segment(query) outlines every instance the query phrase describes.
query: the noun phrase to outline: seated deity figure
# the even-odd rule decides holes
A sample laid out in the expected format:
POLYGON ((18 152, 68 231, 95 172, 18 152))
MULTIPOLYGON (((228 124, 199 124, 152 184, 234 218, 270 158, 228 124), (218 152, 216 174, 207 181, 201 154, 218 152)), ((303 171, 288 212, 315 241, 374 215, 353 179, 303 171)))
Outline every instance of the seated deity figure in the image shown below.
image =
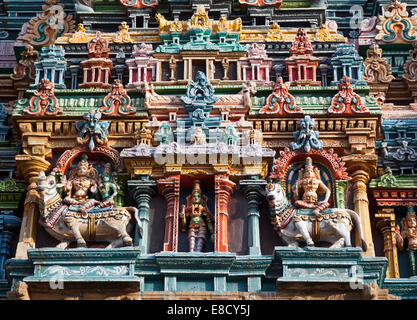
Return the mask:
POLYGON ((328 201, 330 197, 331 193, 330 189, 321 181, 320 174, 320 170, 312 165, 312 159, 309 157, 307 157, 305 163, 304 169, 300 169, 299 177, 296 183, 293 187, 294 196, 295 202, 295 207, 300 208, 314 209, 312 214, 320 215, 320 212, 324 210, 330 206, 328 201), (325 197, 323 201, 318 201, 318 195, 325 193, 325 197), (300 193, 303 192, 301 201, 300 198, 300 193))
POLYGON ((396 231, 395 235, 396 237, 396 244, 401 252, 404 248, 405 238, 408 242, 407 248, 408 254, 410 274, 412 276, 417 276, 416 260, 417 246, 417 217, 415 212, 411 204, 408 209, 407 217, 401 220, 402 229, 401 233, 399 226, 396 226, 396 231))
POLYGON ((87 158, 86 156, 81 159, 76 168, 70 171, 70 176, 65 185, 66 196, 63 202, 68 205, 74 205, 79 206, 80 211, 85 215, 87 214, 87 210, 92 208, 101 204, 101 202, 96 199, 90 197, 89 193, 95 195, 97 191, 98 183, 98 174, 97 170, 92 167, 88 162, 87 158))
POLYGON ((207 197, 202 194, 200 186, 200 180, 195 180, 192 194, 187 197, 187 206, 183 205, 180 217, 182 224, 182 232, 186 232, 187 220, 190 220, 188 225, 189 231, 188 230, 189 250, 191 252, 202 252, 206 240, 207 228, 211 234, 211 241, 214 242, 214 236, 213 229, 214 219, 207 206, 207 197))
POLYGON ((98 188, 101 196, 102 200, 98 207, 102 208, 107 207, 111 207, 115 205, 114 196, 115 198, 118 193, 118 186, 113 181, 113 177, 111 169, 111 165, 110 163, 106 163, 104 167, 103 173, 100 176, 100 183, 98 188))

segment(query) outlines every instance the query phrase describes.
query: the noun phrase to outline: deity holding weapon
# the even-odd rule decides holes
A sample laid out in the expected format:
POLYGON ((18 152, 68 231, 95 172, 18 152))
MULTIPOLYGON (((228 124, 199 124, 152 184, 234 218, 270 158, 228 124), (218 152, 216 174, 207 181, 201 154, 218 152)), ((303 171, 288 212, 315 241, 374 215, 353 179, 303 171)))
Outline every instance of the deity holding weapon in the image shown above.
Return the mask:
POLYGON ((408 213, 406 217, 401 220, 402 231, 400 233, 400 229, 398 225, 396 227, 396 231, 395 235, 396 239, 396 244, 401 252, 404 248, 404 240, 408 241, 407 249, 408 253, 409 263, 410 272, 411 276, 417 276, 416 259, 415 261, 417 250, 417 216, 411 204, 408 208, 408 213))
POLYGON ((300 208, 314 209, 313 212, 314 215, 319 216, 321 211, 322 211, 329 207, 330 205, 328 201, 330 197, 331 193, 330 189, 323 183, 320 177, 320 170, 312 165, 312 159, 309 157, 307 157, 305 163, 305 168, 300 170, 299 177, 296 183, 293 187, 294 196, 295 202, 295 207, 300 208), (318 193, 325 194, 324 201, 318 201, 318 193), (303 192, 302 199, 299 199, 301 190, 303 192))
POLYGON ((207 206, 207 197, 201 193, 200 180, 195 180, 192 194, 187 197, 187 206, 183 205, 180 217, 182 224, 182 232, 186 232, 187 222, 189 220, 188 230, 189 248, 189 252, 202 252, 206 240, 207 230, 208 229, 211 235, 211 241, 214 242, 214 233, 213 231, 214 219, 207 206))

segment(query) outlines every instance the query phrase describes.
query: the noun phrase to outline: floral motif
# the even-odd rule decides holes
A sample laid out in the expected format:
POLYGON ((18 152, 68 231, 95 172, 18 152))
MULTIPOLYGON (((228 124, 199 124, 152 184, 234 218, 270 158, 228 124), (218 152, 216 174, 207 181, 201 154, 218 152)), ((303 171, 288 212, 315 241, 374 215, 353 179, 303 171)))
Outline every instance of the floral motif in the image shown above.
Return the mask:
POLYGON ((110 49, 109 48, 109 44, 107 40, 103 37, 102 36, 101 32, 97 31, 95 37, 91 39, 89 43, 88 44, 88 57, 91 58, 108 58, 110 49))
POLYGON ((119 27, 119 32, 115 35, 114 42, 119 43, 132 43, 133 41, 128 31, 129 27, 127 24, 127 22, 123 21, 119 27))
POLYGON ((379 22, 376 28, 379 32, 376 36, 376 40, 382 40, 386 42, 393 42, 401 39, 406 42, 410 42, 416 40, 415 19, 408 17, 408 13, 406 9, 407 5, 406 3, 403 3, 399 0, 391 0, 391 2, 385 6, 384 15, 379 17, 379 22))
POLYGON ((14 80, 21 80, 26 77, 30 80, 35 80, 35 62, 39 59, 39 54, 31 45, 27 45, 22 55, 22 59, 18 61, 20 62, 14 67, 13 73, 10 77, 14 80))
POLYGON ((120 2, 123 6, 130 7, 138 8, 149 7, 153 7, 158 5, 159 1, 157 0, 120 0, 120 2))
POLYGON ((59 36, 65 33, 73 33, 75 30, 75 22, 73 19, 72 15, 67 15, 64 11, 63 5, 57 3, 60 0, 46 0, 46 4, 42 6, 43 12, 29 21, 27 27, 27 32, 22 36, 23 40, 32 45, 41 46, 47 46, 54 43, 59 36))
POLYGON ((282 4, 283 1, 281 0, 239 0, 239 4, 246 6, 274 6, 277 8, 279 8, 282 4))
POLYGON ((416 47, 412 50, 410 50, 410 59, 405 62, 404 65, 404 73, 403 78, 404 78, 409 81, 413 81, 413 82, 417 81, 417 47, 416 47))
POLYGON ((84 43, 88 42, 87 34, 86 34, 84 26, 81 22, 80 24, 79 22, 77 31, 75 32, 69 40, 69 43, 84 43))
POLYGON ((361 113, 369 113, 369 111, 363 103, 361 97, 357 94, 353 92, 353 88, 350 82, 350 77, 344 76, 342 80, 338 85, 339 92, 334 96, 332 100, 331 105, 328 110, 328 113, 340 114, 361 113))
POLYGON ((111 92, 106 96, 103 100, 104 107, 100 108, 100 112, 104 114, 116 115, 119 114, 126 115, 131 114, 135 114, 136 110, 131 105, 131 100, 124 89, 122 84, 121 84, 120 80, 116 79, 113 84, 111 92))
POLYGON ((382 57, 382 49, 376 44, 372 44, 367 52, 367 57, 364 62, 365 68, 365 74, 363 79, 371 83, 381 82, 384 83, 390 83, 395 77, 391 73, 391 67, 386 59, 382 57))
POLYGON ((29 106, 24 109, 23 112, 32 115, 57 115, 58 113, 62 113, 63 109, 59 107, 57 99, 54 94, 54 85, 47 79, 42 79, 38 85, 37 90, 32 97, 29 102, 29 106))
POLYGON ((288 113, 292 114, 303 113, 302 109, 296 105, 296 102, 294 98, 288 91, 290 84, 288 83, 284 83, 281 76, 275 84, 273 89, 273 93, 268 96, 266 105, 258 112, 261 114, 283 114, 288 113))
POLYGON ((280 31, 280 27, 277 22, 273 21, 271 25, 266 37, 266 41, 278 41, 283 40, 283 35, 281 29, 280 31))
POLYGON ((295 56, 304 55, 310 56, 313 55, 313 50, 310 42, 304 29, 300 28, 297 32, 296 37, 289 52, 291 56, 295 56))

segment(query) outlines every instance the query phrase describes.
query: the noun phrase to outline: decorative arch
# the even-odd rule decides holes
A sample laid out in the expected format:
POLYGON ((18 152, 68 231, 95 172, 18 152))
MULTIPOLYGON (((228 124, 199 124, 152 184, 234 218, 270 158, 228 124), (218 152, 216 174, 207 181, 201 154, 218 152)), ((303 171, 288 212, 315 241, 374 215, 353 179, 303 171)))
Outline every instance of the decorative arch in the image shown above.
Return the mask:
POLYGON ((91 152, 86 145, 81 145, 69 150, 65 151, 60 157, 57 162, 55 166, 54 171, 62 174, 66 174, 65 173, 67 169, 73 162, 76 158, 82 154, 93 155, 103 155, 111 160, 114 167, 117 172, 120 172, 122 169, 122 164, 119 153, 118 151, 110 147, 106 146, 97 146, 97 144, 91 152))
POLYGON ((338 180, 349 180, 352 178, 348 176, 346 165, 339 156, 331 148, 327 151, 323 149, 318 150, 316 149, 312 149, 307 153, 304 149, 292 150, 287 147, 282 151, 280 151, 280 156, 274 160, 270 176, 274 179, 280 179, 281 181, 285 181, 288 170, 293 163, 304 161, 307 156, 311 157, 313 161, 321 164, 328 169, 332 177, 333 181, 338 180))

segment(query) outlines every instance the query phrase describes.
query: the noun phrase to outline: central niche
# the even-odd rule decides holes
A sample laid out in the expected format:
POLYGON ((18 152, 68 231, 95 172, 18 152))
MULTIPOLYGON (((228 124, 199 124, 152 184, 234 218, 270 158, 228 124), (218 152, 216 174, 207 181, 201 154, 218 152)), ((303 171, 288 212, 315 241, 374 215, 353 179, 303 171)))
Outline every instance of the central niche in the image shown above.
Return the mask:
POLYGON ((195 79, 196 77, 197 72, 200 71, 204 73, 205 74, 207 74, 206 69, 206 60, 193 60, 192 63, 192 79, 195 79))

